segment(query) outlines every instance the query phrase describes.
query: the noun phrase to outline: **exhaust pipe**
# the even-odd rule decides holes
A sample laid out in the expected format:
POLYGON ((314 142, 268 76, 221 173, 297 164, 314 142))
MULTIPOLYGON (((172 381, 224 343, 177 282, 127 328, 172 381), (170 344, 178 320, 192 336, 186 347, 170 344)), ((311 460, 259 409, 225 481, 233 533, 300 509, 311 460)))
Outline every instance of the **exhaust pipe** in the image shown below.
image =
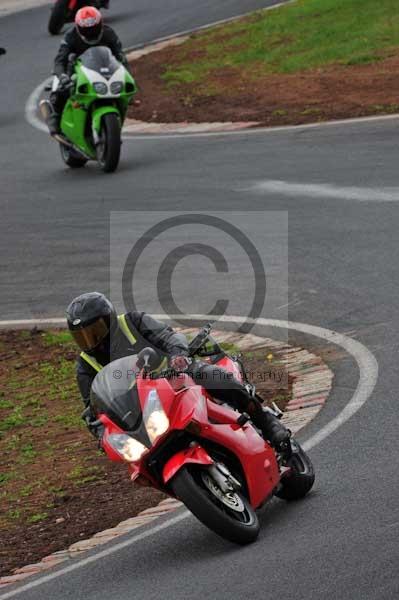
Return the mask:
POLYGON ((47 100, 41 100, 39 104, 39 107, 41 115, 45 122, 47 122, 53 111, 52 107, 49 101, 47 100))
POLYGON ((93 158, 85 153, 80 149, 78 148, 61 134, 56 134, 51 136, 52 138, 53 139, 66 147, 74 151, 74 152, 87 160, 93 160, 93 158))
MULTIPOLYGON (((50 137, 55 140, 61 144, 72 150, 84 158, 88 160, 92 160, 92 157, 91 157, 78 148, 61 134, 55 134, 50 137)), ((53 108, 51 104, 48 100, 41 100, 39 104, 39 109, 43 119, 46 123, 51 115, 54 113, 53 108)))

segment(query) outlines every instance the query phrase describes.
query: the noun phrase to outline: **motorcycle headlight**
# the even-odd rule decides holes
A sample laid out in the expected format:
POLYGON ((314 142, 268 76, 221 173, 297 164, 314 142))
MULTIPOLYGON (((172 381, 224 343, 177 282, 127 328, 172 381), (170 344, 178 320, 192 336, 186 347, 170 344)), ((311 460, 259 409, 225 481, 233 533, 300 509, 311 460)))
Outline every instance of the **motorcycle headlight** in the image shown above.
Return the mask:
POLYGON ((169 427, 169 420, 163 408, 157 392, 152 389, 148 396, 146 404, 143 413, 143 418, 149 439, 153 444, 156 439, 167 431, 169 427))
POLYGON ((106 95, 108 92, 108 87, 105 83, 101 82, 95 82, 93 85, 95 91, 100 95, 106 95))
POLYGON ((139 460, 143 454, 147 449, 143 444, 126 434, 111 434, 107 439, 112 447, 122 458, 128 462, 135 462, 139 460))
POLYGON ((122 82, 112 82, 110 88, 111 86, 111 93, 114 95, 120 94, 122 91, 124 86, 122 82))

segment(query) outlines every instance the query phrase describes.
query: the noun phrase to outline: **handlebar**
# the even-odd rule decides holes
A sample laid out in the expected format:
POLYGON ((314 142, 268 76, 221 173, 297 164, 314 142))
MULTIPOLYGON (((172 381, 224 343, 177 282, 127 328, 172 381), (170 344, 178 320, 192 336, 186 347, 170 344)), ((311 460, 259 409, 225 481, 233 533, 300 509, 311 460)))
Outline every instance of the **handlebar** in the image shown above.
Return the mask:
POLYGON ((193 356, 196 354, 209 338, 213 325, 212 323, 207 323, 204 327, 200 329, 198 333, 190 343, 189 346, 189 356, 193 356))

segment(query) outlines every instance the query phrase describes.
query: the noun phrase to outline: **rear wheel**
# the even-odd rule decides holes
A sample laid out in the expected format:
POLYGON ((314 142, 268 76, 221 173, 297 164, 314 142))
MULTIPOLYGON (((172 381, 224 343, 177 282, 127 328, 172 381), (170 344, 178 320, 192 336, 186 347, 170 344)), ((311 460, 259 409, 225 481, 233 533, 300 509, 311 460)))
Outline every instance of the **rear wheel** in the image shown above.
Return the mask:
POLYGON ((306 453, 296 441, 292 439, 291 443, 293 448, 292 456, 287 461, 286 466, 291 467, 291 472, 286 476, 281 479, 281 487, 275 493, 276 496, 287 501, 297 500, 304 497, 311 489, 315 480, 314 468, 310 459, 306 453))
POLYGON ((121 143, 121 129, 119 117, 114 113, 109 113, 102 116, 101 129, 99 137, 99 142, 97 146, 97 159, 102 170, 107 173, 114 172, 118 166, 120 157, 121 143))
POLYGON ((60 144, 60 148, 61 156, 64 162, 68 167, 73 168, 82 168, 86 163, 88 161, 72 149, 67 147, 63 144, 60 144))
POLYGON ((257 539, 260 527, 258 519, 256 514, 246 497, 235 491, 223 493, 215 481, 211 476, 208 469, 197 465, 192 465, 182 468, 175 476, 172 481, 172 488, 175 494, 200 521, 210 529, 222 537, 235 543, 244 545, 253 542, 257 539))
POLYGON ((48 29, 49 33, 53 35, 57 35, 61 30, 65 22, 67 21, 69 0, 57 0, 52 8, 50 17, 48 25, 48 29))

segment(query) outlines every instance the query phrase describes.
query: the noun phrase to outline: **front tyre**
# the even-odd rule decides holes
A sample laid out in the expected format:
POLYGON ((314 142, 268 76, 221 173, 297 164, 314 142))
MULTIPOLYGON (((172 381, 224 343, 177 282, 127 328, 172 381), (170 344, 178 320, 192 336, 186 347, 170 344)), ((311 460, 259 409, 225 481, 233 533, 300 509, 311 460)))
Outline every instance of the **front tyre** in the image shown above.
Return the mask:
POLYGON ((57 0, 52 8, 50 17, 48 25, 48 30, 51 35, 57 35, 61 30, 64 24, 67 20, 69 0, 57 0))
POLYGON ((216 483, 214 492, 210 483, 210 479, 207 475, 207 470, 196 465, 188 467, 183 467, 174 477, 171 484, 174 493, 201 522, 215 533, 232 542, 242 545, 252 543, 257 539, 260 527, 257 515, 247 499, 239 493, 233 492, 223 499, 221 489, 218 494, 216 483))
POLYGON ((63 144, 60 143, 60 150, 61 156, 64 162, 68 167, 73 168, 82 168, 86 164, 87 160, 74 151, 63 144))
POLYGON ((275 496, 288 501, 297 500, 303 498, 310 490, 313 486, 315 479, 314 469, 311 461, 309 457, 301 447, 295 440, 291 440, 292 449, 293 451, 291 457, 287 460, 286 465, 291 468, 291 473, 281 479, 280 488, 275 492, 275 496))
POLYGON ((121 129, 119 117, 116 113, 108 113, 103 116, 101 122, 101 129, 97 146, 97 160, 102 170, 107 173, 114 172, 117 168, 119 163, 121 147, 121 129))

